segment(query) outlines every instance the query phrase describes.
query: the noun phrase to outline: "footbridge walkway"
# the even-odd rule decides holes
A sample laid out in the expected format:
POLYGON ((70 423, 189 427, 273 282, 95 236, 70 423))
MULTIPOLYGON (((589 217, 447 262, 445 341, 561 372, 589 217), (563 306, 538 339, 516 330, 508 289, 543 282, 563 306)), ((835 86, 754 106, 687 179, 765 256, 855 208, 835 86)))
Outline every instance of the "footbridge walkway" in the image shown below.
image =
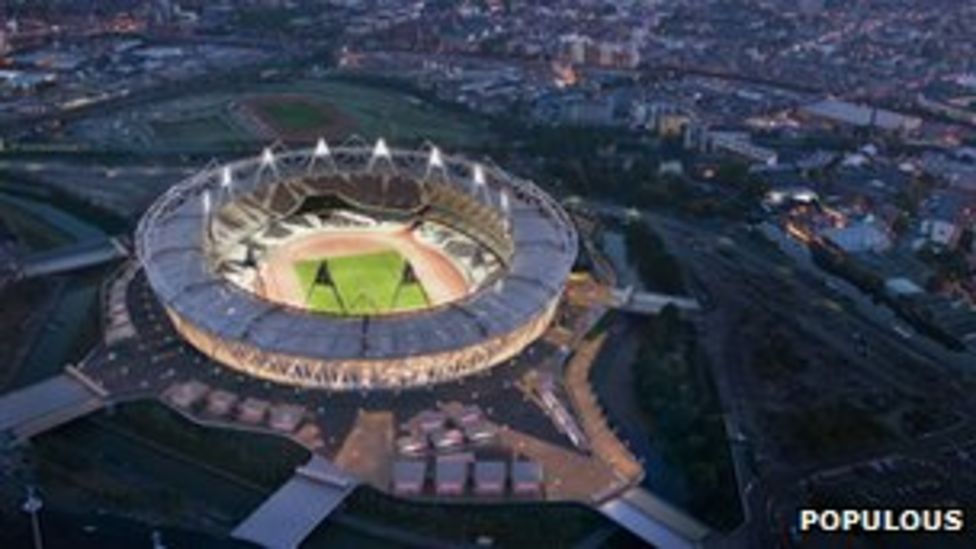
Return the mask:
POLYGON ((625 288, 615 288, 611 290, 610 306, 616 309, 639 314, 659 314, 667 305, 672 305, 683 311, 699 311, 701 307, 697 300, 691 297, 670 295, 658 293, 638 291, 631 287, 625 288))
POLYGON ((43 432, 100 409, 107 404, 105 391, 76 370, 70 367, 64 373, 27 387, 0 396, 0 432, 10 435, 14 441, 22 441, 43 432))
POLYGON ((336 466, 321 456, 315 455, 308 462, 297 469, 293 477, 266 500, 232 531, 232 536, 238 539, 249 541, 270 549, 288 549, 297 547, 320 523, 334 511, 356 486, 355 479, 339 470, 336 466))
POLYGON ((642 487, 634 487, 603 503, 597 508, 600 512, 654 547, 673 549, 690 549, 710 547, 717 539, 709 528, 655 496, 642 487))
POLYGON ((24 258, 18 274, 20 278, 32 278, 63 273, 99 265, 127 257, 132 254, 124 239, 113 237, 88 241, 44 252, 35 253, 24 258))

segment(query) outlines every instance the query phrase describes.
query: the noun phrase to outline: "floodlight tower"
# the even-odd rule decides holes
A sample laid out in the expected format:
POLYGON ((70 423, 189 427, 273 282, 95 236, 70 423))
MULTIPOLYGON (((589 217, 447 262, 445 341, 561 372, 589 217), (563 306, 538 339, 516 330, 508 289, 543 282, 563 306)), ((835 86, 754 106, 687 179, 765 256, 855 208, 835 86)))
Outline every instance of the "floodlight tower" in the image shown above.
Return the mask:
POLYGON ((481 164, 474 164, 473 171, 473 178, 474 182, 478 185, 483 186, 486 182, 484 170, 481 164))
POLYGON ((310 155, 308 163, 308 171, 312 172, 316 165, 320 162, 327 162, 333 170, 336 168, 334 159, 333 159, 330 147, 324 138, 319 138, 312 154, 310 155))
POLYGON ((211 196, 209 189, 205 189, 202 193, 201 198, 204 233, 204 241, 213 240, 213 222, 211 196))
POLYGON ((503 190, 499 190, 499 206, 502 213, 504 225, 506 231, 510 229, 511 212, 510 211, 510 202, 508 194, 503 190))
POLYGON ((220 186, 224 200, 229 200, 233 199, 233 189, 234 177, 232 169, 230 165, 226 165, 223 169, 221 173, 220 186))
POLYGON ((277 176, 278 172, 277 164, 274 150, 270 147, 265 147, 262 151, 258 170, 255 176, 259 182, 260 180, 260 176, 269 170, 275 175, 277 176))
POLYGON ((446 169, 442 153, 439 148, 435 146, 430 149, 429 157, 426 171, 425 178, 430 178, 433 173, 436 173, 442 176, 447 176, 446 169))
POLYGON ((386 142, 383 138, 378 138, 374 146, 372 154, 367 167, 369 171, 373 171, 377 163, 384 160, 388 165, 392 167, 392 157, 391 152, 386 142))
POLYGON ((474 164, 473 171, 472 180, 474 184, 474 188, 472 189, 474 197, 476 198, 485 200, 490 203, 490 196, 487 189, 487 181, 484 169, 481 164, 474 164))
POLYGON ((233 175, 231 167, 229 165, 224 167, 222 171, 221 184, 222 187, 230 189, 233 183, 233 175))
POLYGON ((314 157, 322 157, 329 156, 331 153, 327 143, 324 138, 319 138, 314 153, 314 157))

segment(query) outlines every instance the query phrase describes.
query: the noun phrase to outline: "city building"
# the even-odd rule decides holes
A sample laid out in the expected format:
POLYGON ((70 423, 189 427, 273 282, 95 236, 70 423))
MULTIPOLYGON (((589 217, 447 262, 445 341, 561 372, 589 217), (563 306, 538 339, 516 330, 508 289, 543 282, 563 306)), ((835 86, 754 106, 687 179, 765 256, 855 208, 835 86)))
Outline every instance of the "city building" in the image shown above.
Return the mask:
POLYGON ((921 119, 888 110, 870 106, 833 99, 827 99, 801 107, 798 111, 802 117, 826 122, 833 125, 870 129, 876 129, 887 132, 906 134, 920 130, 922 123, 921 119))
POLYGON ((920 226, 920 235, 929 241, 940 246, 953 247, 957 244, 964 231, 976 229, 976 197, 969 193, 948 190, 934 193, 923 205, 922 220, 920 226))

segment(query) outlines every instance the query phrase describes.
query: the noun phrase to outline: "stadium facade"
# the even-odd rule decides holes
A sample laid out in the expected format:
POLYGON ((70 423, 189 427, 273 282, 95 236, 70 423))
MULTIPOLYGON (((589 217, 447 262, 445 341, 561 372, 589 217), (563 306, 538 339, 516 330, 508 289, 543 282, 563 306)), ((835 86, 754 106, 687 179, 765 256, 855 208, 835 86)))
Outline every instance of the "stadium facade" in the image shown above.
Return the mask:
MULTIPOLYGON (((170 188, 145 214, 137 230, 137 251, 149 283, 182 337, 206 355, 230 367, 256 377, 299 386, 340 390, 412 387, 456 379, 494 366, 517 354, 545 332, 554 315, 577 253, 577 237, 573 224, 557 203, 531 182, 519 179, 499 168, 441 154, 439 150, 390 150, 381 139, 373 147, 357 143, 331 149, 322 141, 313 149, 273 152, 267 149, 260 157, 210 167, 170 188), (261 264, 279 247, 301 235, 326 238, 350 228, 357 230, 395 223, 421 234, 446 235, 441 252, 465 273, 466 286, 460 294, 412 311, 385 310, 367 314, 316 311, 297 303, 268 298, 261 264)), ((315 283, 331 283, 320 274, 315 283)))

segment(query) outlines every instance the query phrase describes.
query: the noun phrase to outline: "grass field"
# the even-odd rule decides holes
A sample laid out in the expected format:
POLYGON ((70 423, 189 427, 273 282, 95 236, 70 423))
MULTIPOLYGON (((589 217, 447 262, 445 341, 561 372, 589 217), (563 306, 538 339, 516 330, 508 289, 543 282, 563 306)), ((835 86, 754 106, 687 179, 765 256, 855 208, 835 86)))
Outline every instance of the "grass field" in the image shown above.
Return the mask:
POLYGON ((396 143, 430 140, 442 146, 476 146, 491 140, 492 136, 483 121, 476 117, 451 112, 408 95, 387 89, 341 81, 327 81, 308 85, 308 92, 318 94, 355 121, 357 133, 368 139, 383 137, 396 143))
POLYGON ((178 120, 164 121, 153 121, 148 123, 156 140, 168 145, 207 145, 247 141, 254 138, 245 131, 236 127, 223 117, 218 114, 205 114, 178 120))
POLYGON ((333 122, 333 118, 323 109, 305 100, 278 100, 271 102, 261 103, 258 107, 264 116, 268 118, 277 129, 289 133, 299 133, 322 129, 333 122))
POLYGON ((416 309, 427 306, 427 298, 419 283, 402 283, 402 276, 405 264, 405 259, 393 250, 369 254, 325 259, 332 278, 333 286, 315 284, 316 275, 323 260, 306 260, 294 265, 300 285, 307 294, 307 305, 317 312, 358 315, 383 313, 416 309))
POLYGON ((358 135, 369 141, 381 137, 399 145, 416 145, 428 140, 444 147, 474 147, 493 142, 496 138, 488 121, 476 115, 448 109, 388 86, 326 78, 322 80, 295 80, 282 83, 241 86, 219 85, 212 92, 177 95, 138 108, 112 112, 72 125, 72 135, 84 142, 120 149, 151 147, 186 149, 241 149, 276 137, 295 145, 312 144, 320 136, 338 144, 352 135, 358 135))

